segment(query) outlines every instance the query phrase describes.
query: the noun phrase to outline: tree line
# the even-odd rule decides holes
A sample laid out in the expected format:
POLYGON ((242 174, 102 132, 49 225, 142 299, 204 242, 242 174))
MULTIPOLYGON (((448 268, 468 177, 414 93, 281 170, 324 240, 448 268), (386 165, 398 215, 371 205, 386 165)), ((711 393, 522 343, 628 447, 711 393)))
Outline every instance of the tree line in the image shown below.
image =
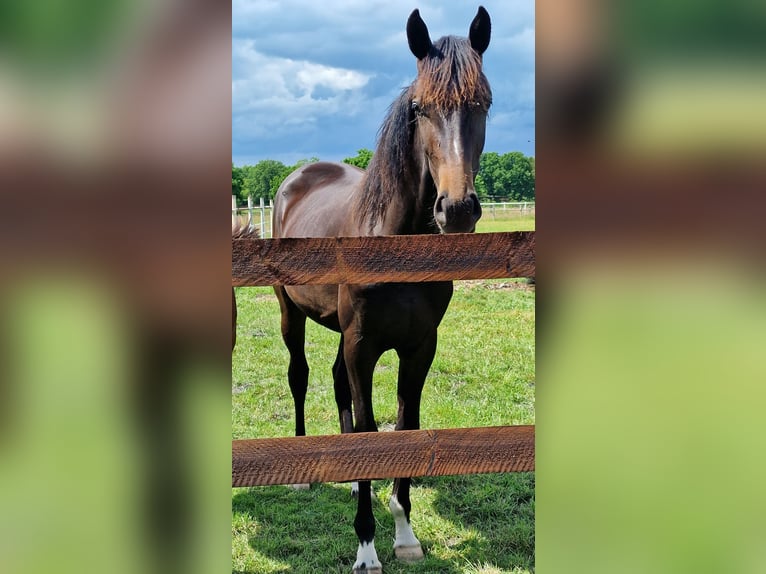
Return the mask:
MULTIPOLYGON (((509 152, 501 155, 496 152, 486 152, 481 155, 480 166, 475 182, 475 189, 481 201, 535 201, 535 158, 527 156, 520 152, 509 152)), ((305 164, 318 161, 318 157, 301 160, 289 166, 275 160, 262 160, 254 165, 232 166, 232 194, 236 196, 241 204, 246 204, 248 196, 256 200, 262 198, 272 200, 282 182, 291 172, 305 164)), ((360 149, 356 156, 344 159, 342 162, 366 169, 374 153, 368 149, 360 149)))

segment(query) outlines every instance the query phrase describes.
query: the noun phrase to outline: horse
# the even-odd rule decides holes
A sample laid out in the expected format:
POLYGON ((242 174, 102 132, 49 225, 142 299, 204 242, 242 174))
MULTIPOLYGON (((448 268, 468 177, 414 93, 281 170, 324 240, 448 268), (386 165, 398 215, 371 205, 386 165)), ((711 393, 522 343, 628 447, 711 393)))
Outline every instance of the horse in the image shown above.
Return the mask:
MULTIPOLYGON (((249 238, 259 238, 261 235, 261 230, 257 227, 253 227, 250 216, 232 215, 232 231, 231 233, 232 239, 249 238)), ((232 354, 236 346, 236 337, 237 315, 236 297, 234 289, 232 286, 232 313, 231 334, 232 354)))
MULTIPOLYGON (((480 6, 465 38, 446 35, 433 43, 417 8, 410 14, 406 26, 409 48, 417 60, 417 77, 390 106, 379 132, 376 150, 366 171, 350 165, 325 162, 309 163, 290 174, 278 189, 273 208, 273 236, 279 238, 464 233, 473 232, 482 213, 474 182, 484 145, 486 122, 492 99, 490 86, 483 72, 483 54, 489 45, 491 24, 488 12, 480 6)), ((437 347, 437 330, 452 297, 452 281, 423 283, 389 283, 357 285, 276 286, 275 290, 281 312, 281 334, 289 353, 288 380, 294 403, 296 437, 305 435, 304 407, 309 371, 304 350, 306 318, 341 334, 333 370, 334 391, 342 433, 377 431, 372 402, 373 369, 383 353, 393 348, 399 357, 397 430, 419 429, 421 393, 437 347)), ((357 511, 354 524, 359 543, 353 574, 378 574, 383 571, 374 546, 375 523, 372 510, 370 481, 363 481, 358 484, 357 511)), ((422 560, 423 550, 410 525, 410 478, 395 478, 389 506, 395 520, 395 556, 402 561, 422 560)))

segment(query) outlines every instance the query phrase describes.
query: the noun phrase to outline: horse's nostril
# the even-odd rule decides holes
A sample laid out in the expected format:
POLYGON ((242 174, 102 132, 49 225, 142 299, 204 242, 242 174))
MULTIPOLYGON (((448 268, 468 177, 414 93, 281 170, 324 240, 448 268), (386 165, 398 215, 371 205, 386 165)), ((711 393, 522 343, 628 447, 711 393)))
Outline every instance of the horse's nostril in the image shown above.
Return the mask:
POLYGON ((478 198, 475 194, 471 194, 470 199, 472 202, 472 213, 473 217, 477 220, 481 217, 482 213, 482 209, 478 198))
POLYGON ((436 213, 443 213, 444 211, 444 201, 446 197, 446 195, 439 195, 437 198, 434 209, 436 213))

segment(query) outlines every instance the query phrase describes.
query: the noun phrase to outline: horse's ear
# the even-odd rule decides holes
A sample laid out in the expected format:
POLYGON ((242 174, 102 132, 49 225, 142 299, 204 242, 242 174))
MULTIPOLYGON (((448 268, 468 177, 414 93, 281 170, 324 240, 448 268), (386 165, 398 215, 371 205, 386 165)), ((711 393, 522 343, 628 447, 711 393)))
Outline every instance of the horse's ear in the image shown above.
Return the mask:
POLYGON ((427 27, 420 15, 417 8, 411 14, 408 19, 406 28, 408 41, 410 49, 417 59, 421 60, 428 55, 432 45, 427 27))
POLYGON ((485 52, 490 42, 491 28, 491 23, 489 15, 484 7, 480 6, 476 15, 470 26, 469 33, 470 43, 474 50, 481 55, 485 52))

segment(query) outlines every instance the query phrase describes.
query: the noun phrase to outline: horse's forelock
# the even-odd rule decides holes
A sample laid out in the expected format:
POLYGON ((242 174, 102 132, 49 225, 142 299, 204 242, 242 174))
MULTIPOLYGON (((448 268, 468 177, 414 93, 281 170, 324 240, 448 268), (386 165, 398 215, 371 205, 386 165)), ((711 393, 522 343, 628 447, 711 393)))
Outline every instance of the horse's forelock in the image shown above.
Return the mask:
POLYGON ((418 76, 413 85, 414 96, 421 105, 432 105, 440 109, 453 109, 469 102, 476 102, 487 108, 491 103, 492 96, 489 84, 482 70, 482 57, 470 45, 468 39, 446 36, 435 42, 429 55, 418 61, 418 76))

